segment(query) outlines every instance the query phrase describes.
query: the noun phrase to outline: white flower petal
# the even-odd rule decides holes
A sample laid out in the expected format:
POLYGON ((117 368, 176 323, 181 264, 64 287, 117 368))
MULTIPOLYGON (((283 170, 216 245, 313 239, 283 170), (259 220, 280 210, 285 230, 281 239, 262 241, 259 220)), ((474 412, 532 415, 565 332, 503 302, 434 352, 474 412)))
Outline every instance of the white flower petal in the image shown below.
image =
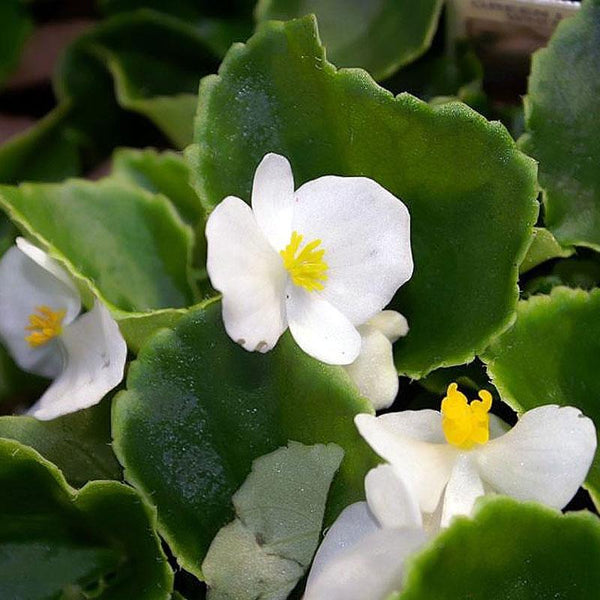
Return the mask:
POLYGON ((370 319, 367 324, 376 328, 392 343, 407 335, 409 330, 408 322, 404 316, 396 311, 390 310, 383 310, 370 319))
POLYGON ((294 195, 294 180, 290 164, 286 158, 278 154, 270 153, 265 155, 255 172, 252 193, 252 209, 258 225, 274 249, 279 251, 285 248, 290 241, 292 231, 291 227, 295 200, 294 195))
POLYGON ((483 480, 499 492, 524 501, 528 500, 537 501, 558 509, 563 508, 571 499, 584 481, 593 459, 596 447, 596 433, 592 421, 575 408, 546 405, 526 412, 508 433, 489 442, 475 451, 480 473, 483 480))
POLYGON ((410 241, 410 218, 406 205, 374 181, 363 177, 348 177, 326 176, 304 184, 296 193, 297 202, 291 228, 303 236, 306 243, 320 238, 322 245, 318 247, 325 250, 324 259, 328 266, 327 279, 321 295, 357 325, 363 324, 388 304, 399 287, 411 277, 413 269, 410 241))
POLYGON ((323 362, 330 364, 345 365, 354 361, 360 352, 361 342, 361 337, 358 331, 343 314, 328 302, 320 297, 319 293, 311 292, 290 283, 287 288, 287 295, 286 305, 290 331, 296 342, 306 353, 323 362))
POLYGON ((310 580, 305 592, 304 600, 386 600, 393 593, 401 590, 404 576, 404 566, 406 559, 426 542, 426 536, 421 529, 394 529, 382 528, 363 538, 349 550, 335 557, 318 576, 310 580))
POLYGON ((393 467, 389 465, 382 465, 369 471, 365 478, 365 489, 367 501, 369 508, 382 527, 395 528, 422 528, 422 518, 417 501, 404 483, 398 476, 393 467))
POLYGON ((476 499, 485 494, 483 484, 478 474, 476 465, 471 454, 466 452, 460 454, 457 458, 445 491, 443 502, 443 507, 441 519, 441 527, 447 527, 454 516, 459 515, 469 516, 470 515, 476 499))
POLYGON ((29 250, 27 254, 17 247, 9 248, 0 261, 0 335, 17 364, 23 369, 47 377, 55 377, 62 370, 62 358, 56 340, 51 340, 46 344, 33 348, 25 339, 29 332, 25 329, 29 324, 30 315, 37 313, 37 306, 47 306, 55 311, 64 310, 63 326, 67 326, 79 314, 81 307, 79 294, 70 282, 66 284, 63 276, 57 278, 57 271, 52 264, 53 260, 40 250, 21 240, 21 244, 29 250), (33 249, 41 254, 35 262, 30 257, 33 249), (45 267, 38 264, 45 261, 45 267))
POLYGON ((348 374, 360 391, 361 395, 369 399, 377 411, 392 405, 396 397, 399 386, 399 377, 393 359, 393 352, 392 345, 388 338, 373 326, 367 324, 359 327, 358 330, 361 336, 361 346, 360 353, 356 360, 345 368, 348 374))
MULTIPOLYGON (((402 417, 412 411, 400 412, 375 417, 365 414, 360 414, 355 417, 355 422, 360 433, 374 451, 391 464, 399 476, 416 496, 422 511, 433 512, 438 504, 443 489, 448 481, 457 453, 456 449, 447 444, 430 443, 405 434, 405 425, 412 422, 421 424, 422 433, 428 433, 428 429, 425 425, 423 418, 418 419, 411 415, 402 424, 402 417)), ((421 413, 428 412, 429 421, 434 421, 436 411, 417 411, 421 413)))
POLYGON ((413 411, 409 410, 380 415, 377 419, 388 429, 396 435, 407 437, 425 442, 429 442, 433 444, 446 444, 445 438, 442 427, 442 417, 440 412, 430 409, 425 409, 413 411))
POLYGON ((510 430, 510 426, 504 421, 497 416, 493 414, 489 414, 489 428, 490 440, 494 439, 503 435, 510 430))
POLYGON ((64 283, 68 287, 79 297, 78 291, 72 279, 65 269, 54 259, 50 257, 47 253, 31 243, 23 237, 16 237, 16 243, 17 247, 32 260, 45 270, 64 283))
POLYGON ((287 275, 281 258, 270 245, 260 230, 249 206, 238 198, 228 197, 215 208, 209 217, 206 228, 207 243, 207 270, 213 286, 223 294, 223 320, 228 335, 247 350, 265 352, 272 349, 287 326, 284 301, 287 275))
POLYGON ((122 380, 126 361, 127 347, 116 323, 104 305, 97 301, 92 310, 82 315, 65 329, 61 337, 65 355, 65 368, 58 378, 53 382, 42 397, 30 410, 31 415, 42 420, 49 420, 96 404, 122 380))
POLYGON ((352 504, 344 509, 327 532, 315 555, 305 589, 309 589, 313 582, 331 562, 350 549, 364 537, 379 529, 379 525, 369 509, 365 501, 352 504))

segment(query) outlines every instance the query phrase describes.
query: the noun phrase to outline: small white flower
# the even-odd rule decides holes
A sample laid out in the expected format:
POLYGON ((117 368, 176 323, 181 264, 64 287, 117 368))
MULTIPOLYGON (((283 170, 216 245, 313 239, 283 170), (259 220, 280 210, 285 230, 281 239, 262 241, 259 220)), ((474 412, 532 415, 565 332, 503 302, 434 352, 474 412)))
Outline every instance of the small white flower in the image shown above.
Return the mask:
POLYGON ((404 576, 404 565, 407 558, 425 544, 427 538, 417 502, 405 485, 394 473, 390 465, 383 465, 370 471, 365 479, 366 502, 353 503, 343 511, 327 533, 316 554, 307 581, 304 600, 386 600, 392 594, 401 590, 404 576))
POLYGON ((29 412, 40 420, 48 420, 97 404, 103 396, 122 380, 126 361, 127 347, 116 323, 104 305, 96 301, 91 311, 78 316, 82 309, 80 296, 70 277, 61 266, 43 251, 22 238, 18 238, 15 247, 10 248, 0 260, 0 335, 17 364, 24 370, 55 380, 29 412))
POLYGON ((290 164, 283 156, 267 154, 256 170, 252 192, 252 208, 237 197, 226 197, 212 212, 207 223, 207 269, 213 286, 223 294, 223 319, 228 335, 247 350, 265 352, 272 349, 288 326, 299 347, 314 357, 329 364, 350 364, 358 357, 362 339, 357 328, 373 317, 387 305, 398 288, 410 278, 413 268, 410 244, 410 216, 403 203, 373 180, 362 177, 324 176, 302 185, 296 192, 290 164))
POLYGON ((393 358, 393 342, 406 335, 409 329, 406 319, 399 313, 391 310, 384 310, 364 324, 357 327, 362 339, 360 353, 356 360, 349 365, 345 366, 346 371, 357 386, 361 394, 370 400, 376 410, 387 408, 393 403, 398 392, 399 382, 398 375, 393 358))
POLYGON ((575 408, 550 405, 539 407, 525 413, 511 430, 507 431, 500 420, 488 414, 492 400, 490 393, 482 390, 478 399, 469 404, 465 396, 457 390, 456 384, 450 384, 440 412, 433 410, 407 411, 374 417, 366 414, 356 415, 355 421, 360 433, 375 451, 390 464, 396 474, 409 488, 416 497, 425 518, 433 519, 442 527, 447 526, 454 515, 469 515, 477 498, 489 492, 496 492, 523 501, 536 501, 559 510, 569 502, 584 481, 593 459, 596 447, 596 432, 592 421, 575 408))

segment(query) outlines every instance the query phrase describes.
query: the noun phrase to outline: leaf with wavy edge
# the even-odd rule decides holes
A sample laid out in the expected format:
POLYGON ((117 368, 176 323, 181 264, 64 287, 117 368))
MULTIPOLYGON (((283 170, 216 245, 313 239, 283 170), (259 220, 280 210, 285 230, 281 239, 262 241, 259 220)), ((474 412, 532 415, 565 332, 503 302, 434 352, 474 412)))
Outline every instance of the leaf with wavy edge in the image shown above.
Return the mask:
POLYGON ((600 250, 600 83, 600 0, 585 0, 574 16, 561 22, 546 47, 534 53, 525 104, 525 123, 527 132, 520 140, 521 148, 539 161, 539 181, 544 193, 545 223, 562 245, 581 245, 600 250))
POLYGON ((545 600, 551 598, 563 600, 588 599, 595 597, 600 586, 600 522, 596 516, 585 512, 564 515, 535 503, 519 503, 511 499, 500 497, 486 497, 478 502, 472 518, 459 517, 425 549, 410 559, 403 592, 389 600, 455 600, 459 598, 473 600, 545 600))
POLYGON ((412 280, 401 289, 390 306, 407 316, 410 332, 395 345, 398 371, 417 378, 438 367, 466 363, 487 346, 490 339, 511 324, 518 295, 517 282, 518 266, 526 252, 538 211, 534 161, 519 152, 503 125, 489 122, 463 104, 451 103, 432 107, 405 93, 396 98, 375 84, 363 70, 337 69, 326 61, 312 17, 284 23, 264 23, 246 45, 236 44, 226 56, 218 75, 202 79, 194 145, 187 151, 200 199, 209 210, 230 194, 249 200, 254 170, 266 152, 277 152, 290 158, 297 185, 325 174, 370 176, 405 202, 411 213, 415 271, 412 280))
POLYGON ((41 421, 29 416, 0 416, 0 438, 12 439, 33 448, 45 458, 59 467, 70 484, 79 488, 90 480, 109 479, 121 480, 122 475, 120 466, 111 448, 110 421, 111 398, 105 398, 99 405, 48 421, 41 421))
POLYGON ((173 576, 154 530, 155 514, 132 488, 113 481, 94 481, 78 491, 70 487, 56 466, 44 459, 34 450, 15 441, 0 439, 0 486, 3 492, 0 496, 0 597, 44 600, 68 589, 74 592, 87 591, 100 600, 168 600, 172 591, 173 576))
POLYGON ((270 20, 289 20, 315 13, 318 21, 320 34, 331 61, 341 67, 361 67, 368 71, 375 79, 380 80, 390 76, 403 66, 413 61, 423 54, 430 45, 437 26, 443 2, 439 0, 421 0, 416 3, 411 0, 371 0, 367 2, 349 2, 345 0, 259 0, 256 9, 256 17, 259 22, 270 20))

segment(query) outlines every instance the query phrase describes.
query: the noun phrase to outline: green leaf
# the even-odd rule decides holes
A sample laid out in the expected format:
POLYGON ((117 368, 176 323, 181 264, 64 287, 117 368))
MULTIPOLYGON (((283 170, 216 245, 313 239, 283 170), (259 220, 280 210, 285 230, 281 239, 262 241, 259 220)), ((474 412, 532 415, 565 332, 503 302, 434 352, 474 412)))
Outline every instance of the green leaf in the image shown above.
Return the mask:
POLYGON ((519 503, 511 499, 499 497, 480 501, 472 519, 458 517, 449 528, 441 533, 427 549, 411 560, 403 592, 397 596, 397 600, 508 600, 581 600, 595 597, 600 586, 600 523, 597 517, 587 512, 564 515, 533 503, 519 503))
POLYGON ((422 0, 417 3, 406 0, 372 0, 368 2, 348 2, 344 0, 260 0, 257 5, 256 14, 259 21, 274 19, 288 20, 315 13, 318 20, 320 36, 327 50, 328 58, 337 65, 343 67, 361 67, 370 72, 375 79, 382 79, 391 75, 402 66, 411 62, 425 52, 430 45, 436 29, 443 0, 422 0))
MULTIPOLYGON (((85 290, 93 292, 111 308, 116 319, 128 319, 130 328, 154 315, 143 312, 155 309, 186 307, 193 303, 194 295, 189 279, 192 236, 165 197, 109 179, 96 182, 71 180, 63 184, 24 184, 19 187, 0 186, 0 205, 17 225, 62 263, 85 290)), ((164 311, 158 314, 162 321, 164 311)), ((148 322, 140 324, 147 329, 148 322)), ((134 330, 134 337, 140 337, 134 330)))
POLYGON ((26 8, 22 0, 3 0, 0 4, 0 87, 4 82, 16 66, 24 44, 32 29, 32 24, 27 12, 26 8))
POLYGON ((547 47, 534 54, 525 105, 526 135, 521 140, 523 149, 539 161, 539 180, 544 193, 545 223, 562 245, 581 245, 600 250, 600 120, 600 73, 597 68, 600 61, 600 0, 585 0, 575 15, 559 24, 547 47))
POLYGON ((99 479, 121 479, 121 469, 111 449, 110 422, 111 399, 107 398, 96 406, 48 421, 42 421, 26 416, 0 416, 0 437, 16 440, 35 449, 45 458, 58 466, 71 485, 80 487, 89 481, 99 479))
POLYGON ((170 200, 184 220, 194 229, 195 236, 194 251, 194 264, 199 270, 200 279, 204 282, 203 291, 205 295, 214 295, 214 291, 209 292, 206 271, 206 244, 205 231, 206 213, 195 191, 190 184, 191 174, 189 167, 180 154, 172 152, 164 152, 160 153, 151 149, 141 150, 127 149, 123 148, 116 151, 113 156, 112 173, 113 178, 141 187, 154 194, 160 193, 166 196, 170 200))
POLYGON ((363 497, 363 477, 377 460, 358 434, 353 422, 354 414, 373 411, 368 402, 361 398, 342 368, 326 366, 301 352, 288 334, 283 337, 273 351, 265 354, 247 352, 229 338, 223 328, 220 303, 213 301, 203 309, 191 310, 173 329, 160 331, 147 343, 130 367, 126 391, 116 397, 113 412, 114 451, 125 468, 125 477, 158 507, 160 530, 183 568, 201 577, 200 565, 210 543, 220 528, 233 518, 231 497, 249 473, 253 460, 293 440, 307 444, 335 442, 345 450, 345 458, 333 485, 327 516, 332 519, 346 505, 363 497))
POLYGON ((12 440, 0 440, 0 486, 3 492, 0 496, 0 597, 33 600, 48 600, 65 597, 60 592, 86 592, 101 600, 168 600, 172 588, 173 577, 154 529, 154 515, 133 489, 117 482, 99 481, 88 484, 78 492, 69 487, 58 469, 30 448, 12 440))
POLYGON ((264 24, 246 46, 236 45, 227 55, 217 75, 202 80, 194 145, 188 153, 200 199, 212 207, 231 194, 249 200, 254 170, 266 152, 277 152, 290 158, 297 185, 325 174, 371 177, 404 201, 410 210, 415 271, 411 281, 401 289, 390 305, 408 318, 410 333, 395 344, 398 371, 417 378, 436 368, 464 363, 486 347, 490 338, 510 324, 517 298, 517 270, 529 243, 538 210, 534 162, 518 151, 504 127, 489 122, 463 104, 453 103, 432 107, 405 93, 396 98, 378 86, 361 70, 339 70, 326 62, 311 17, 296 21, 264 24))
MULTIPOLYGON (((84 36, 72 47, 71 52, 80 52, 97 57, 113 76, 117 99, 122 108, 138 112, 147 117, 164 132, 177 147, 184 147, 192 141, 192 123, 195 110, 197 88, 200 77, 215 70, 218 62, 199 32, 186 22, 153 11, 141 10, 136 12, 119 15, 103 23, 84 36)), ((67 89, 77 75, 73 70, 66 72, 63 66, 64 85, 67 89)))
POLYGON ((222 3, 211 0, 177 0, 166 3, 162 0, 99 0, 99 4, 104 13, 108 15, 114 15, 144 8, 149 9, 175 17, 193 25, 216 56, 222 57, 233 43, 245 41, 252 34, 253 24, 252 13, 254 6, 254 0, 239 0, 222 3))
POLYGON ((520 266, 520 273, 522 274, 549 260, 556 258, 563 258, 571 256, 574 252, 574 248, 563 248, 549 230, 536 227, 533 231, 533 236, 527 253, 520 266))
POLYGON ((112 173, 113 178, 141 187, 154 194, 162 193, 171 201, 183 219, 192 226, 205 219, 205 212, 196 193, 189 182, 191 175, 189 167, 180 155, 174 152, 158 152, 152 149, 139 150, 127 148, 120 148, 113 154, 112 173))
POLYGON ((329 487, 343 457, 343 450, 334 444, 307 446, 291 441, 288 446, 255 460, 250 474, 233 497, 237 518, 221 529, 213 540, 202 566, 209 587, 208 600, 253 600, 258 597, 267 600, 285 600, 309 566, 318 544, 329 487))
MULTIPOLYGON (((598 357, 600 353, 600 289, 589 292, 558 287, 553 290, 550 296, 535 296, 519 303, 516 323, 509 331, 495 340, 482 357, 487 366, 489 373, 503 400, 520 412, 545 404, 554 404, 577 407, 600 428, 600 379, 598 375, 598 357)), ((587 479, 587 487, 600 499, 600 459, 598 451, 587 479)))

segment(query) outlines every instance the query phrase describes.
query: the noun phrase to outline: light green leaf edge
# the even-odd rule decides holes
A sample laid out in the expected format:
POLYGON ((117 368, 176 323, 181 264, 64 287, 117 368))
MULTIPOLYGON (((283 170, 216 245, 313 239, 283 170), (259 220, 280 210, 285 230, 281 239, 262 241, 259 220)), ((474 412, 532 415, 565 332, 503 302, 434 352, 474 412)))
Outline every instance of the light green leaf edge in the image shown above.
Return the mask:
POLYGON ((519 273, 523 274, 541 264, 549 260, 556 258, 566 258, 571 256, 574 252, 573 247, 565 247, 561 246, 551 232, 546 228, 535 227, 529 248, 520 266, 519 273))
MULTIPOLYGON (((21 229, 24 234, 61 264, 73 278, 82 296, 83 304, 88 308, 93 307, 94 297, 98 298, 109 308, 130 348, 133 352, 138 352, 146 339, 159 329, 172 326, 187 312, 189 308, 166 308, 143 312, 129 312, 121 309, 105 299, 93 281, 80 273, 74 264, 48 241, 43 235, 32 228, 25 216, 15 209, 2 193, 2 186, 0 186, 0 206, 14 223, 21 229)), ((176 210, 167 198, 160 194, 151 194, 142 188, 106 177, 103 182, 123 187, 128 190, 133 190, 150 202, 158 203, 173 220, 174 224, 179 230, 188 247, 186 267, 191 288, 193 290, 192 254, 193 234, 189 226, 185 225, 176 210)), ((76 184, 95 187, 98 183, 82 180, 70 179, 61 185, 76 184)), ((33 186, 37 184, 26 184, 33 186)))
MULTIPOLYGON (((80 510, 84 516, 91 505, 93 509, 96 498, 108 493, 115 498, 119 495, 126 497, 130 497, 132 501, 139 505, 148 520, 149 526, 148 533, 155 545, 156 555, 161 559, 154 564, 155 572, 161 571, 162 582, 152 595, 142 597, 154 600, 169 600, 173 586, 174 576, 163 551, 156 530, 157 523, 156 510, 149 504, 132 488, 120 482, 99 480, 90 482, 79 490, 72 488, 56 465, 46 459, 33 449, 17 441, 0 438, 0 449, 5 450, 13 456, 20 455, 25 455, 26 459, 37 463, 47 471, 49 480, 53 481, 60 493, 65 494, 71 501, 74 508, 80 510)), ((119 532, 109 537, 118 540, 119 532)))

